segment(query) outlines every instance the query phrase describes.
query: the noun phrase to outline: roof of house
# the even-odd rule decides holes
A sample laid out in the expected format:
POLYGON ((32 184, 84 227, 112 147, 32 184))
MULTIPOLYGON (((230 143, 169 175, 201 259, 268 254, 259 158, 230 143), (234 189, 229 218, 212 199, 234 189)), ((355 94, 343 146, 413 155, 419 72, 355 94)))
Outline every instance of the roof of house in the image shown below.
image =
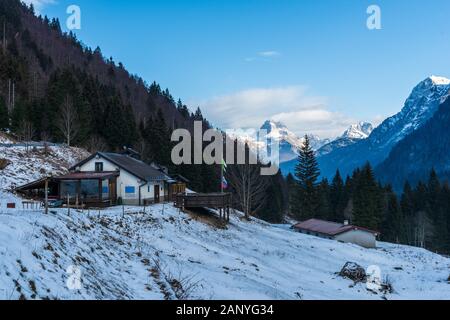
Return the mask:
POLYGON ((109 172, 103 171, 105 172, 73 172, 62 176, 58 176, 53 178, 55 180, 93 180, 106 179, 116 177, 120 174, 117 171, 113 172, 109 172))
POLYGON ((77 168, 82 166, 93 159, 98 156, 107 160, 116 165, 120 168, 139 178, 144 181, 150 182, 151 181, 165 181, 170 178, 164 173, 141 161, 129 156, 124 154, 97 152, 86 159, 75 165, 69 170, 73 171, 77 168))
POLYGON ((304 222, 297 224, 293 226, 296 230, 297 229, 318 233, 331 236, 336 236, 345 233, 349 231, 358 230, 368 232, 377 235, 379 234, 379 232, 371 230, 361 227, 332 222, 316 219, 311 219, 304 222))

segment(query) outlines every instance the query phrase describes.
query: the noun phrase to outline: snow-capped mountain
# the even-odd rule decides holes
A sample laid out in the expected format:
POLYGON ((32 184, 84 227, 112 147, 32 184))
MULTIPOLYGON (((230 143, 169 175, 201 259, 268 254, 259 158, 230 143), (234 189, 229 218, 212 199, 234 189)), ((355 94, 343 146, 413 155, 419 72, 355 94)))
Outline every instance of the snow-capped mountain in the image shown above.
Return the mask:
POLYGON ((400 141, 410 134, 424 125, 436 112, 440 104, 448 97, 450 88, 450 80, 442 77, 431 76, 418 84, 407 99, 403 108, 399 113, 387 119, 378 127, 372 132, 368 138, 346 147, 336 149, 319 157, 319 162, 321 169, 322 175, 326 177, 332 177, 338 168, 343 175, 350 174, 354 169, 363 165, 368 161, 374 166, 385 160, 394 146, 400 141))
POLYGON ((317 151, 317 155, 320 156, 330 153, 336 149, 343 148, 356 143, 361 140, 366 139, 369 137, 373 130, 372 124, 365 122, 360 122, 360 123, 352 125, 339 137, 331 142, 323 146, 317 151))
MULTIPOLYGON (((305 139, 304 137, 300 137, 288 129, 284 123, 268 120, 262 125, 261 130, 264 130, 267 135, 267 138, 279 142, 279 147, 280 163, 287 162, 296 159, 298 155, 298 150, 303 146, 305 139)), ((253 131, 243 131, 241 132, 227 132, 228 136, 233 139, 236 139, 248 145, 250 149, 256 152, 259 149, 264 149, 266 146, 264 141, 257 141, 257 132, 253 131)), ((322 139, 315 135, 308 135, 312 148, 316 151, 331 141, 328 139, 322 139)))
POLYGON ((355 139, 359 140, 368 138, 372 132, 373 131, 373 127, 371 123, 365 122, 360 122, 360 123, 352 125, 348 128, 340 138, 343 139, 355 139))
POLYGON ((379 165, 375 171, 378 177, 382 182, 391 184, 396 191, 401 192, 406 181, 413 185, 420 181, 427 181, 433 168, 442 181, 450 181, 450 136, 447 131, 450 126, 450 99, 447 99, 428 122, 399 142, 391 151, 388 158, 379 165))
MULTIPOLYGON (((279 141, 280 145, 280 163, 285 162, 297 158, 298 154, 298 150, 303 146, 305 139, 304 137, 299 137, 288 129, 283 123, 267 120, 260 129, 266 130, 269 138, 279 141)), ((323 140, 321 138, 315 135, 308 135, 311 145, 314 150, 320 149, 321 147, 329 142, 328 138, 323 140)))

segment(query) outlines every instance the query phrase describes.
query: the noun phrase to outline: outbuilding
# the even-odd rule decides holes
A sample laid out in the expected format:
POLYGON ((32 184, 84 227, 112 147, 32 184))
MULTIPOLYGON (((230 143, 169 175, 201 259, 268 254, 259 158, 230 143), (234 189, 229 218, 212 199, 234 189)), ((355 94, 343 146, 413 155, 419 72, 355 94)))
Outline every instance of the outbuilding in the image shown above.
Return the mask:
POLYGON ((301 233, 337 241, 348 243, 352 243, 367 248, 376 248, 376 241, 380 233, 366 228, 350 225, 347 221, 342 224, 333 222, 316 219, 311 219, 295 225, 294 224, 293 229, 301 233))

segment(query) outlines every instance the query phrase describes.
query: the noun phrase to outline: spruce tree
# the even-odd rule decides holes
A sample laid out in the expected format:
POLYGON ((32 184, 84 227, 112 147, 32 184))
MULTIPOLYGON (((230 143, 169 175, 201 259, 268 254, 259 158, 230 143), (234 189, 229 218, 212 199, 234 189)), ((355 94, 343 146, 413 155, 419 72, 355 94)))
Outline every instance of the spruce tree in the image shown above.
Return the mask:
POLYGON ((294 215, 296 206, 295 199, 296 201, 296 197, 298 190, 298 185, 292 173, 289 173, 287 177, 286 176, 286 181, 288 196, 288 214, 292 216, 294 215))
POLYGON ((398 200, 396 194, 392 190, 392 186, 387 186, 385 193, 385 214, 383 223, 382 228, 382 239, 389 242, 396 243, 404 243, 405 239, 405 225, 403 217, 398 200))
POLYGON ((405 223, 405 243, 410 245, 414 245, 414 241, 415 219, 414 196, 413 191, 409 182, 406 182, 404 188, 401 198, 400 205, 400 209, 403 215, 405 223))
POLYGON ((374 175, 371 165, 367 163, 360 173, 355 182, 353 196, 353 221, 356 225, 376 230, 378 230, 381 218, 381 213, 383 209, 382 197, 382 193, 379 186, 376 181, 374 175))
POLYGON ((315 217, 320 219, 327 220, 331 215, 330 185, 329 184, 327 179, 323 179, 321 183, 319 184, 317 188, 318 200, 318 208, 315 217))
POLYGON ((310 140, 308 136, 305 136, 305 140, 303 146, 301 147, 298 159, 298 163, 295 169, 295 174, 298 185, 298 191, 296 194, 294 201, 296 205, 294 209, 296 210, 295 215, 302 220, 310 219, 316 215, 319 204, 319 200, 317 192, 317 181, 320 174, 317 161, 315 157, 315 154, 310 144, 310 140))
POLYGON ((338 169, 330 187, 330 213, 329 220, 337 222, 341 222, 344 221, 344 212, 347 206, 348 202, 348 197, 346 193, 346 189, 339 170, 338 169))

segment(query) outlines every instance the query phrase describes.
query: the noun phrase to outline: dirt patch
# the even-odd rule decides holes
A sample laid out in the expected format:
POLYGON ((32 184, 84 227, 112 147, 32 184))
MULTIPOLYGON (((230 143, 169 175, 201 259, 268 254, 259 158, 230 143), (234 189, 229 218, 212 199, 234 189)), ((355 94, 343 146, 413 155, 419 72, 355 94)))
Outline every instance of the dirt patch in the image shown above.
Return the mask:
POLYGON ((185 210, 185 213, 189 215, 189 216, 192 220, 206 224, 215 228, 220 229, 226 230, 227 228, 227 223, 223 220, 218 217, 215 213, 208 210, 199 208, 200 209, 195 209, 185 210))

